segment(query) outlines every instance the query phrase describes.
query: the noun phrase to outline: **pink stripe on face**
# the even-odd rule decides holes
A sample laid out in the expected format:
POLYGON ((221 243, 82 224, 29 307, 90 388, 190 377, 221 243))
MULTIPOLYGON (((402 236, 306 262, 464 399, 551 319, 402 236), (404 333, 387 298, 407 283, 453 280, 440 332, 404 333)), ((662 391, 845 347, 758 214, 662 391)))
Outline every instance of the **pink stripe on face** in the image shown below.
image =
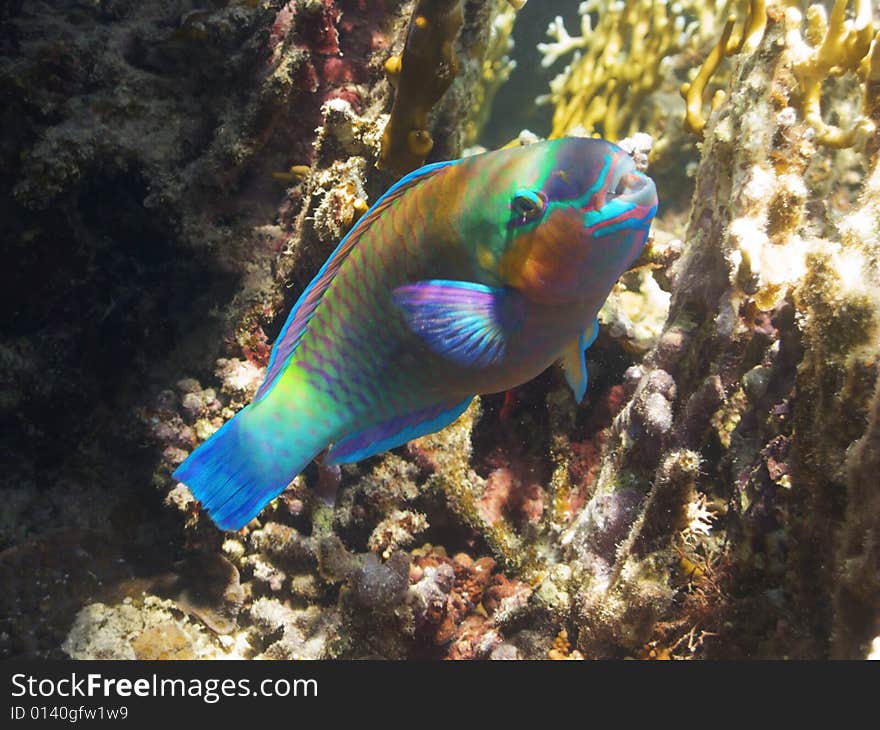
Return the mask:
POLYGON ((617 167, 622 159, 628 159, 616 155, 611 157, 609 169, 605 175, 602 185, 591 197, 586 208, 589 209, 598 210, 602 208, 606 201, 608 189, 615 178, 615 174, 617 167))

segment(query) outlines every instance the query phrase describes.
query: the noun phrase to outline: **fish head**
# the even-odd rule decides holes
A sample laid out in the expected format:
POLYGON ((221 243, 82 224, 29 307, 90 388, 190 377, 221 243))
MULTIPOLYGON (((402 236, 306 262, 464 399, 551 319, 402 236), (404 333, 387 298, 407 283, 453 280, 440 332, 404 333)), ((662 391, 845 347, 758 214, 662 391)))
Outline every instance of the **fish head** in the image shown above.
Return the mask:
POLYGON ((507 201, 498 206, 504 218, 504 248, 498 259, 498 271, 503 282, 539 304, 556 305, 584 302, 600 306, 622 273, 631 266, 644 246, 658 203, 654 182, 637 168, 631 156, 621 148, 605 140, 588 138, 563 138, 525 147, 512 162, 511 182, 506 191, 507 201))

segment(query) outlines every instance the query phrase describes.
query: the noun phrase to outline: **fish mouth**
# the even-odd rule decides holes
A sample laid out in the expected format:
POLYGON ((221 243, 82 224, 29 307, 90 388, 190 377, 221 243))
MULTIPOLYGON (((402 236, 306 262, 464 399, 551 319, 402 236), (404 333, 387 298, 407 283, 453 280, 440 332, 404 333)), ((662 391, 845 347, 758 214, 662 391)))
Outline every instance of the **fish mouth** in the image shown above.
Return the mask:
POLYGON ((637 170, 629 170, 622 173, 609 189, 607 200, 618 199, 631 205, 641 208, 655 208, 658 202, 655 184, 651 178, 637 170))
POLYGON ((627 159, 613 175, 604 189, 596 194, 602 202, 599 207, 590 207, 584 213, 584 232, 587 237, 599 238, 623 232, 627 229, 647 229, 656 213, 658 202, 656 188, 652 179, 636 169, 631 157, 627 159))

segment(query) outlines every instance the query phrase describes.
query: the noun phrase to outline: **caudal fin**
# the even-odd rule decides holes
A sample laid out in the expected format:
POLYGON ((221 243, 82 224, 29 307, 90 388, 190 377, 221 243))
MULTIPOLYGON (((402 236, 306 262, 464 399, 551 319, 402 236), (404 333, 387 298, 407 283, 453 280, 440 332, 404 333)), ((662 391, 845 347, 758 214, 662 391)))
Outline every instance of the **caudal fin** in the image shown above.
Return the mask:
POLYGON ((326 445, 326 440, 317 436, 312 428, 297 428, 295 414, 285 413, 281 404, 268 397, 243 409, 190 455, 172 476, 186 485, 220 529, 238 530, 259 513, 267 503, 283 491, 290 482, 326 445))

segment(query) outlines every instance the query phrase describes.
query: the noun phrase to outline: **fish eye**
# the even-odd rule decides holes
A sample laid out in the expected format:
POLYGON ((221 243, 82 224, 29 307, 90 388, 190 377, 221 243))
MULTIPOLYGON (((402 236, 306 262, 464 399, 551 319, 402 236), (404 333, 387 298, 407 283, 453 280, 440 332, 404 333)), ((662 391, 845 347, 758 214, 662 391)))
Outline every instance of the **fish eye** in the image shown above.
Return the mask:
POLYGON ((541 216, 546 206, 546 199, 542 193, 526 189, 521 189, 516 191, 511 206, 512 209, 517 216, 523 220, 534 220, 541 216))

